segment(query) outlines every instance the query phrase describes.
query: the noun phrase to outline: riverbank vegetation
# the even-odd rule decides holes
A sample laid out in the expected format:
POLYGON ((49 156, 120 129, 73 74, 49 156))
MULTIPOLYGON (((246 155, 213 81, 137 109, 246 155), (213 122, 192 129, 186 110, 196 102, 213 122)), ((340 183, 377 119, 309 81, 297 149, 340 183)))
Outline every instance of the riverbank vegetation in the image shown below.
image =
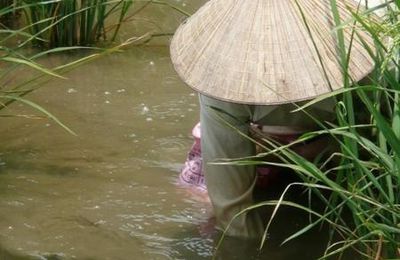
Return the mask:
POLYGON ((38 3, 38 1, 24 0, 19 8, 21 9, 24 15, 25 22, 31 25, 29 28, 30 33, 35 36, 34 43, 48 48, 64 46, 86 46, 95 44, 101 40, 105 41, 109 35, 112 41, 114 41, 129 10, 134 4, 134 0, 112 1, 107 0, 71 1, 47 1, 38 3))
MULTIPOLYGON (((330 158, 336 157, 339 163, 332 167, 324 169, 291 154, 291 164, 300 166, 304 185, 318 196, 326 207, 324 212, 318 216, 316 220, 293 236, 295 237, 303 232, 324 222, 331 226, 331 239, 326 251, 325 257, 343 254, 348 248, 364 257, 375 259, 395 259, 400 257, 400 127, 399 92, 400 88, 399 49, 399 14, 400 2, 396 1, 380 5, 375 9, 386 10, 386 15, 380 19, 372 16, 374 9, 353 14, 353 21, 341 21, 336 8, 336 1, 332 1, 332 12, 336 22, 336 36, 341 58, 340 63, 342 67, 344 89, 334 94, 338 101, 336 109, 337 125, 326 125, 322 133, 331 135, 341 149, 330 158), (343 26, 351 26, 354 39, 358 37, 357 31, 362 30, 367 31, 375 41, 373 48, 365 42, 364 46, 375 62, 375 67, 364 83, 354 82, 349 76, 348 62, 352 51, 351 44, 347 47, 343 42, 343 26), (359 115, 364 113, 367 117, 362 120, 359 115), (328 195, 323 191, 329 191, 328 195)), ((326 160, 323 165, 328 165, 326 160)))

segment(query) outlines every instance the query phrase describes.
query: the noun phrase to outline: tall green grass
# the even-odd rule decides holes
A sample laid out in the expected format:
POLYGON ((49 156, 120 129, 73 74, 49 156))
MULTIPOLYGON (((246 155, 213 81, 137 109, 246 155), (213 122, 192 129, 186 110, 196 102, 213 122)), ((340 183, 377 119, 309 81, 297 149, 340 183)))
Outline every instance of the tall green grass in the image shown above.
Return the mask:
MULTIPOLYGON (((400 69, 399 65, 400 55, 400 1, 389 1, 375 9, 386 9, 386 15, 379 21, 371 17, 372 10, 354 13, 351 21, 342 21, 338 13, 336 0, 330 0, 332 12, 337 28, 331 34, 336 35, 339 57, 342 68, 344 88, 316 99, 297 109, 299 111, 325 98, 336 98, 337 102, 336 109, 337 123, 320 122, 321 130, 303 135, 299 140, 290 145, 282 146, 271 140, 264 139, 266 152, 258 156, 265 156, 272 154, 280 158, 280 163, 265 162, 262 164, 279 166, 294 171, 300 178, 301 182, 289 184, 279 199, 272 201, 266 201, 244 211, 263 206, 272 206, 274 209, 261 243, 261 247, 268 243, 267 233, 275 218, 280 207, 289 206, 301 209, 310 214, 310 222, 285 240, 285 243, 302 235, 311 229, 319 227, 325 223, 330 229, 329 240, 323 258, 339 258, 348 251, 356 255, 354 259, 400 259, 400 99, 400 69), (376 65, 366 84, 355 82, 349 77, 348 60, 352 51, 351 44, 346 45, 343 41, 343 28, 351 25, 353 38, 364 42, 364 47, 374 60, 376 65), (328 135, 340 150, 322 162, 309 161, 292 151, 289 147, 322 135, 328 135), (310 194, 310 205, 300 205, 285 199, 289 191, 300 185, 310 194), (376 45, 372 47, 360 38, 359 30, 367 31, 373 38, 376 45), (325 206, 323 211, 316 211, 310 206, 317 202, 325 206), (366 115, 368 120, 361 120, 360 113, 366 115)), ((260 163, 249 158, 245 160, 234 160, 227 163, 237 164, 260 163)))
POLYGON ((111 40, 114 40, 119 31, 121 25, 129 10, 134 4, 134 0, 66 0, 62 1, 56 0, 43 1, 29 0, 23 0, 22 4, 19 8, 23 11, 26 24, 30 25, 29 30, 31 34, 36 36, 34 41, 36 45, 43 46, 49 48, 65 46, 87 46, 92 45, 102 40, 106 40, 110 33, 109 30, 112 28, 111 40))
MULTIPOLYGON (((336 0, 331 0, 332 13, 336 24, 336 35, 342 69, 344 90, 328 95, 337 97, 337 125, 325 124, 325 128, 319 132, 308 134, 302 138, 328 133, 338 144, 341 151, 334 155, 339 158, 340 164, 330 168, 323 168, 316 164, 308 161, 289 150, 282 149, 281 154, 285 163, 281 165, 296 171, 304 182, 300 184, 314 194, 314 198, 325 204, 325 211, 321 213, 314 212, 310 207, 305 210, 316 216, 310 224, 291 236, 287 240, 293 239, 324 222, 329 224, 331 229, 330 242, 327 247, 324 257, 335 255, 339 256, 349 249, 359 254, 359 258, 382 259, 400 259, 400 128, 399 93, 400 87, 398 58, 400 25, 398 21, 400 1, 394 1, 392 6, 385 4, 380 8, 387 8, 387 13, 382 22, 370 17, 369 12, 353 13, 353 38, 359 37, 358 30, 367 31, 376 42, 373 48, 366 43, 363 45, 377 64, 369 79, 369 84, 363 86, 349 78, 348 62, 352 49, 351 43, 347 47, 343 41, 343 27, 350 21, 342 21, 337 10, 336 0), (365 113, 370 117, 369 122, 361 122, 357 120, 359 113, 365 113)), ((283 203, 284 193, 277 203, 277 208, 283 203)))
MULTIPOLYGON (((16 13, 21 13, 21 24, 25 25, 21 30, 28 32, 32 35, 32 43, 37 46, 45 48, 63 47, 70 46, 92 46, 101 42, 111 43, 115 41, 122 27, 123 23, 130 20, 149 5, 161 5, 187 16, 190 15, 182 9, 165 1, 157 0, 61 0, 14 0, 13 5, 9 5, 10 1, 4 4, 10 9, 6 14, 16 13)), ((160 32, 159 34, 149 36, 167 36, 171 33, 160 32)))

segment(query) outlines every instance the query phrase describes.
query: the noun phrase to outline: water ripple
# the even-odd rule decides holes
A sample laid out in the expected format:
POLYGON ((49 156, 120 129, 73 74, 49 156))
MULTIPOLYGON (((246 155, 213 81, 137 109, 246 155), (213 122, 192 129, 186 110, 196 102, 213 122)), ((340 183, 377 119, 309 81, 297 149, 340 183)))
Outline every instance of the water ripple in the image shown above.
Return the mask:
POLYGON ((206 257, 211 257, 213 254, 213 240, 211 239, 198 238, 194 237, 193 238, 187 237, 189 238, 184 238, 183 241, 177 243, 178 246, 182 246, 186 249, 194 253, 199 256, 206 257))

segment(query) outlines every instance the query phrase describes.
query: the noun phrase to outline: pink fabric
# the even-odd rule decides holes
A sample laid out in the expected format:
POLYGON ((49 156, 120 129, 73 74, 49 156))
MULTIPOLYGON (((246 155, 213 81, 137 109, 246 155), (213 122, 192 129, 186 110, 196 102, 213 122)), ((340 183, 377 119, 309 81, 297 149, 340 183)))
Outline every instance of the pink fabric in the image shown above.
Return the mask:
MULTIPOLYGON (((192 134, 194 138, 194 142, 189 152, 185 163, 182 169, 180 174, 180 178, 181 182, 185 184, 192 185, 201 189, 206 190, 205 178, 203 172, 201 152, 201 133, 200 122, 192 129, 192 134)), ((279 173, 279 168, 270 166, 260 166, 256 169, 258 176, 256 185, 261 188, 265 188, 269 186, 273 180, 277 178, 279 173)), ((280 135, 278 136, 274 136, 274 138, 284 144, 290 143, 298 138, 298 135, 280 135)))
POLYGON ((200 137, 201 136, 200 131, 200 122, 192 129, 192 134, 194 138, 194 142, 189 152, 184 166, 180 174, 180 178, 181 182, 186 184, 193 185, 201 189, 206 190, 205 178, 202 169, 203 169, 202 164, 200 137))

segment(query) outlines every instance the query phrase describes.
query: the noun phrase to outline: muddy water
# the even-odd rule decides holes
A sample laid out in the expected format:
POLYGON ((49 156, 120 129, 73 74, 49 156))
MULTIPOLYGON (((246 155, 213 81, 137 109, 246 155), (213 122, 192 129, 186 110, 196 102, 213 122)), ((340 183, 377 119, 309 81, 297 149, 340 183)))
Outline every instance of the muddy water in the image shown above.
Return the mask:
MULTIPOLYGON (((152 46, 130 48, 124 52, 105 57, 67 74, 69 80, 55 80, 28 97, 54 114, 76 132, 77 136, 70 135, 52 121, 45 119, 30 119, 16 118, 2 119, 0 159, 0 259, 210 259, 216 239, 210 219, 212 215, 209 205, 203 197, 177 184, 177 177, 191 143, 190 130, 198 120, 198 109, 197 96, 179 80, 170 62, 168 47, 152 46)), ((299 227, 297 213, 288 210, 271 234, 271 241, 262 255, 257 254, 253 242, 228 240, 219 255, 219 259, 310 259, 314 258, 320 235, 314 235, 283 248, 279 246, 284 236, 295 230, 287 230, 286 226, 299 227)), ((179 22, 180 16, 159 9, 160 18, 170 15, 168 26, 173 29, 179 22)), ((15 105, 11 108, 16 113, 27 115, 38 113, 20 105, 15 105)), ((190 10, 197 8, 203 1, 175 1, 190 10)))
MULTIPOLYGON (((58 252, 69 256, 120 259, 130 254, 170 255, 174 253, 172 246, 165 248, 167 244, 183 243, 164 232, 180 233, 197 223, 205 222, 205 205, 193 201, 184 190, 175 185, 177 175, 191 141, 188 135, 190 128, 197 120, 197 97, 186 88, 177 86, 182 85, 173 73, 166 48, 147 48, 130 50, 124 53, 105 58, 69 74, 69 79, 42 89, 29 97, 63 120, 78 136, 69 135, 53 122, 45 120, 7 120, 1 131, 2 138, 0 184, 0 236, 3 246, 25 252, 58 252)), ((199 250, 207 251, 207 245, 200 245, 199 250)))

